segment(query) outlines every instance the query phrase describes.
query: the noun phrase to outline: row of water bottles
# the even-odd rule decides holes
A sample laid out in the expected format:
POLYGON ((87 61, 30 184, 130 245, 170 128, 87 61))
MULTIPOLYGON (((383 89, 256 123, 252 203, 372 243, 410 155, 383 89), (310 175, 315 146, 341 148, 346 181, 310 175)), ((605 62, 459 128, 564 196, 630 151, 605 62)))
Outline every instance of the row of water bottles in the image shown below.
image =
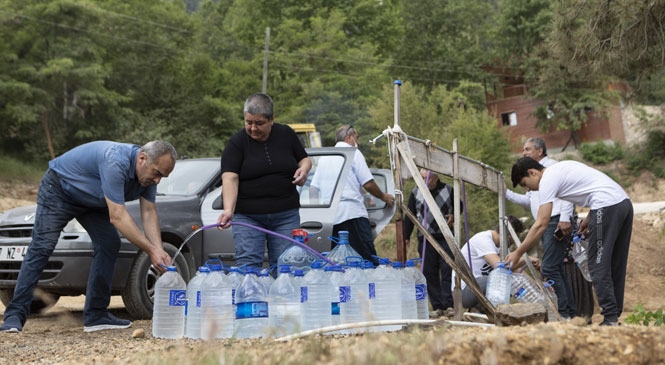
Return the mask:
MULTIPOLYGON (((401 269, 401 263, 391 263, 385 258, 377 268, 348 251, 343 258, 347 265, 327 265, 322 261, 314 261, 305 275, 303 269, 295 269, 290 265, 280 265, 277 279, 273 279, 266 270, 261 271, 249 269, 244 274, 237 268, 230 268, 228 275, 223 273, 221 262, 213 263, 201 267, 195 277, 186 285, 174 267, 169 267, 156 283, 153 319, 153 336, 163 338, 178 338, 182 337, 210 339, 214 338, 278 336, 335 325, 377 320, 428 319, 426 286, 424 278, 413 261, 408 261, 405 268, 401 269)), ((348 232, 340 232, 339 244, 330 252, 329 259, 335 253, 335 249, 353 250, 348 243, 348 232)), ((400 325, 372 327, 372 330, 400 330, 400 325)), ((355 332, 360 330, 348 330, 344 333, 355 332)))

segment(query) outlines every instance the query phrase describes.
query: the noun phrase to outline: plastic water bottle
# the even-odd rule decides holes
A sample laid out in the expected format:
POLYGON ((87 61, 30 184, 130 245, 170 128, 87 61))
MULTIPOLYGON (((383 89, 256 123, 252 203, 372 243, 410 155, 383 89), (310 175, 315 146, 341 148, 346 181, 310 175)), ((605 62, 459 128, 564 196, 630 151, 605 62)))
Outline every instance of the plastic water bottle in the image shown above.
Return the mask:
POLYGON ((303 331, 327 327, 332 325, 331 299, 331 291, 332 283, 328 275, 323 270, 323 262, 319 261, 315 261, 312 265, 310 271, 305 274, 304 280, 304 284, 301 288, 302 322, 302 327, 303 331))
POLYGON ((301 328, 301 316, 300 287, 296 288, 294 281, 291 277, 290 265, 278 265, 278 276, 271 286, 269 291, 268 298, 269 311, 270 315, 269 319, 271 333, 276 337, 287 335, 299 332, 301 328))
POLYGON ((201 291, 203 280, 210 274, 210 269, 206 266, 200 266, 194 278, 191 279, 187 285, 187 301, 185 311, 186 320, 185 335, 187 338, 197 339, 201 337, 201 314, 202 300, 201 291))
MULTIPOLYGON (((555 281, 549 280, 544 283, 544 285, 547 294, 554 304, 554 309, 558 312, 558 299, 553 286, 555 281)), ((544 304, 547 310, 548 316, 548 321, 556 321, 558 320, 554 312, 550 308, 550 307, 546 302, 544 304)))
POLYGON ((349 231, 339 231, 339 238, 336 246, 331 250, 327 256, 328 259, 341 265, 345 265, 347 262, 347 258, 352 257, 360 257, 360 254, 356 250, 352 248, 349 242, 349 231))
POLYGON ((499 262, 494 269, 490 273, 487 280, 486 289, 486 297, 490 303, 496 307, 500 304, 509 304, 510 302, 512 279, 511 271, 505 267, 504 262, 499 262))
MULTIPOLYGON (((306 273, 310 268, 313 262, 317 260, 317 256, 301 246, 297 244, 293 244, 280 255, 278 259, 278 267, 281 265, 290 265, 294 269, 300 269, 306 273)), ((302 245, 306 244, 308 237, 307 231, 300 229, 292 229, 292 237, 302 245)))
POLYGON ((232 285, 230 279, 222 272, 222 264, 220 260, 210 260, 206 263, 210 269, 210 273, 203 281, 201 289, 202 303, 201 314, 202 318, 201 329, 201 338, 206 340, 218 338, 230 338, 233 334, 233 326, 234 310, 232 302, 232 285))
POLYGON ((583 276, 588 282, 593 282, 588 268, 587 251, 587 245, 586 241, 583 241, 579 235, 575 235, 572 240, 574 245, 572 253, 574 260, 581 272, 583 276))
POLYGON ((232 266, 231 268, 230 266, 227 276, 231 281, 232 287, 232 303, 235 307, 236 302, 235 299, 235 294, 238 287, 242 282, 244 278, 244 275, 242 271, 238 267, 232 266))
POLYGON ((536 283, 529 275, 517 272, 512 273, 511 296, 521 303, 544 303, 544 297, 536 283))
POLYGON ((324 271, 328 274, 331 283, 331 287, 329 292, 330 296, 331 324, 334 326, 340 324, 340 290, 339 288, 344 272, 342 267, 338 265, 328 265, 324 267, 324 271))
MULTIPOLYGON (((369 306, 368 289, 368 280, 365 274, 361 268, 362 258, 358 257, 349 259, 347 265, 348 266, 342 278, 339 286, 340 290, 340 324, 347 324, 368 321, 369 306)), ((352 329, 343 331, 343 333, 352 333, 363 332, 363 329, 352 329)))
POLYGON ((422 272, 417 268, 415 262, 421 259, 410 259, 406 263, 405 271, 410 274, 413 278, 415 283, 416 297, 417 317, 419 319, 429 319, 429 310, 428 303, 427 286, 426 279, 422 272))
POLYGON ((402 319, 417 319, 418 314, 417 309, 415 286, 415 280, 404 270, 401 262, 394 262, 393 266, 398 272, 400 276, 401 282, 402 319))
POLYGON ((265 336, 269 325, 269 308, 267 298, 267 294, 263 285, 259 282, 253 269, 249 268, 245 274, 243 280, 236 290, 235 296, 236 304, 236 313, 234 325, 234 336, 238 338, 255 338, 265 336))
POLYGON ((267 292, 269 291, 270 287, 275 280, 270 273, 271 269, 267 268, 261 270, 257 273, 259 282, 263 285, 267 292))
POLYGON ((185 324, 186 284, 178 272, 175 266, 168 266, 166 272, 160 276, 155 285, 155 289, 152 324, 152 333, 154 338, 162 338, 175 339, 183 337, 185 324))
MULTIPOLYGON (((375 296, 371 302, 371 312, 375 320, 400 320, 402 316, 402 303, 401 278, 398 271, 394 269, 389 259, 385 258, 379 258, 379 266, 372 271, 375 287, 375 296)), ((378 331, 396 331, 401 329, 402 325, 393 325, 391 326, 379 326, 372 329, 378 331)))

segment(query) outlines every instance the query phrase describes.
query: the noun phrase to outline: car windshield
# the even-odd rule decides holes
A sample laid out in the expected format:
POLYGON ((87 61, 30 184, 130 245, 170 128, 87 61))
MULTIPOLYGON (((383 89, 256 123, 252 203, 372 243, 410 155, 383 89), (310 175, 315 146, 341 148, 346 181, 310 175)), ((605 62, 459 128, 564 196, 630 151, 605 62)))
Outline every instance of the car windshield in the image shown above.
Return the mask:
POLYGON ((207 160, 178 160, 175 165, 174 169, 168 177, 162 178, 160 182, 157 186, 157 195, 192 195, 200 191, 203 185, 208 183, 213 176, 219 173, 220 160, 212 159, 207 160))

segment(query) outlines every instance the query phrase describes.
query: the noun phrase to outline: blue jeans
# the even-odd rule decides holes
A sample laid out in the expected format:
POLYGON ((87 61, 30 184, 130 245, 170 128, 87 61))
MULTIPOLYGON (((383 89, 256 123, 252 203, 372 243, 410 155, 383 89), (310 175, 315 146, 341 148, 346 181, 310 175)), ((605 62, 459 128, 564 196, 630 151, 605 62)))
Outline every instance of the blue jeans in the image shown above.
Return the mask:
POLYGON ((59 178, 53 171, 48 170, 41 181, 37 198, 37 207, 32 239, 22 263, 11 303, 6 308, 4 318, 11 316, 18 316, 23 324, 27 320, 30 305, 33 299, 33 293, 45 266, 54 250, 62 230, 71 219, 76 218, 87 231, 91 238, 93 246, 93 257, 88 279, 84 312, 84 324, 92 323, 106 312, 110 301, 112 280, 115 263, 120 246, 120 240, 118 232, 110 222, 108 208, 89 208, 80 205, 61 190, 59 178))
POLYGON ((565 250, 570 244, 571 236, 567 235, 561 240, 557 240, 553 235, 559 221, 560 215, 552 216, 542 239, 543 246, 542 269, 542 275, 547 280, 551 280, 554 282, 553 287, 557 296, 558 311, 562 317, 571 318, 576 315, 576 311, 574 297, 570 288, 563 269, 564 262, 565 250))
MULTIPOLYGON (((269 262, 269 266, 276 266, 280 255, 293 244, 291 241, 269 234, 260 231, 253 228, 237 225, 232 226, 232 232, 235 244, 236 266, 249 266, 259 268, 263 267, 264 255, 267 243, 269 262)), ((265 229, 288 237, 292 237, 292 230, 300 227, 300 222, 299 209, 292 209, 276 213, 254 214, 247 214, 235 213, 233 221, 247 224, 265 229)))

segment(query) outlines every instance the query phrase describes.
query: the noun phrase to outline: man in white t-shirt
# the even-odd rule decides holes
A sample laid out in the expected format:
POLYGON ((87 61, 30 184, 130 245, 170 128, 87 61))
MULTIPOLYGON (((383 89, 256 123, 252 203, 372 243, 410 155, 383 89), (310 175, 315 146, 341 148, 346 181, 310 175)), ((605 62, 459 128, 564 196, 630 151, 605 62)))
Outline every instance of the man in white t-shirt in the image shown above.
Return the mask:
POLYGON ((538 191, 540 204, 536 220, 520 247, 506 257, 506 262, 516 263, 520 256, 538 242, 545 232, 551 216, 553 201, 558 198, 569 201, 580 206, 590 207, 590 211, 580 225, 580 232, 584 232, 589 242, 588 253, 588 263, 594 287, 604 320, 600 325, 618 325, 618 320, 623 311, 623 307, 626 267, 632 229, 633 209, 631 201, 621 186, 603 173, 582 163, 575 161, 564 161, 545 167, 530 157, 522 157, 513 165, 511 175, 513 186, 520 185, 528 190, 538 191))
MULTIPOLYGON (((565 253, 571 242, 571 218, 574 212, 574 204, 560 199, 553 200, 552 213, 545 232, 542 238, 542 275, 548 280, 552 280, 558 303, 558 311, 563 318, 571 318, 576 315, 575 300, 571 289, 565 277, 564 266, 565 253), (561 236, 555 237, 555 231, 561 232, 561 236)), ((523 156, 533 158, 546 168, 558 162, 548 157, 545 141, 540 138, 528 138, 523 147, 523 156)), ((519 194, 507 189, 506 194, 506 199, 514 203, 530 208, 534 219, 536 219, 539 206, 538 191, 528 191, 524 194, 519 194)))
POLYGON ((391 194, 385 193, 377 185, 362 153, 358 148, 358 133, 352 125, 342 125, 336 132, 336 147, 356 147, 353 161, 344 186, 333 226, 333 236, 339 237, 339 231, 349 231, 349 244, 365 259, 369 260, 378 265, 378 261, 372 256, 376 256, 376 250, 374 244, 374 238, 369 219, 368 213, 364 203, 363 189, 390 206, 394 204, 394 198, 391 194))

